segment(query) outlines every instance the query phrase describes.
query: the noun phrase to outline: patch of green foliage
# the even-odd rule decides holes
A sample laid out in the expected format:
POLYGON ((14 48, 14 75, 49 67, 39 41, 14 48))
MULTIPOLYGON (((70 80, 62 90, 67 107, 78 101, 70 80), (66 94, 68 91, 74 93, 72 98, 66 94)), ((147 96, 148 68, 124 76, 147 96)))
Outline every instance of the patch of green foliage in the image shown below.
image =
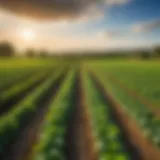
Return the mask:
POLYGON ((57 95, 53 100, 51 103, 50 108, 43 126, 41 131, 39 144, 36 147, 36 154, 34 159, 37 160, 42 160, 40 159, 48 160, 52 159, 57 160, 64 160, 65 158, 65 137, 67 128, 74 105, 73 104, 73 99, 75 95, 74 90, 75 73, 72 70, 64 82, 57 95))
POLYGON ((95 85, 91 79, 92 78, 86 77, 86 83, 85 87, 86 87, 87 100, 91 117, 92 123, 92 128, 94 135, 95 138, 97 142, 97 148, 99 155, 99 159, 102 160, 110 159, 115 160, 129 160, 130 158, 126 150, 125 145, 121 140, 121 133, 120 129, 115 122, 113 118, 113 116, 110 110, 110 106, 106 103, 102 94, 95 85))
POLYGON ((51 86, 56 79, 60 74, 60 72, 57 72, 49 78, 44 82, 29 95, 23 100, 18 104, 13 107, 12 110, 5 115, 0 118, 0 153, 2 153, 5 149, 8 144, 12 143, 14 139, 18 136, 18 134, 23 127, 29 122, 33 114, 34 115, 35 113, 37 108, 39 107, 41 100, 49 91, 51 86))

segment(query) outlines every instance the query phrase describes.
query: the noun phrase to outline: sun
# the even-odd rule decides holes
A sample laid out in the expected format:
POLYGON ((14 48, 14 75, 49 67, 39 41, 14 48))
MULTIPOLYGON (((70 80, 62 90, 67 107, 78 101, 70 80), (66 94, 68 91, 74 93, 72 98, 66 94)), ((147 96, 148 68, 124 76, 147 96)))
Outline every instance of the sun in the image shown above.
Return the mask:
POLYGON ((20 34, 23 39, 29 41, 31 41, 35 39, 35 32, 31 30, 27 29, 25 29, 21 31, 20 34))

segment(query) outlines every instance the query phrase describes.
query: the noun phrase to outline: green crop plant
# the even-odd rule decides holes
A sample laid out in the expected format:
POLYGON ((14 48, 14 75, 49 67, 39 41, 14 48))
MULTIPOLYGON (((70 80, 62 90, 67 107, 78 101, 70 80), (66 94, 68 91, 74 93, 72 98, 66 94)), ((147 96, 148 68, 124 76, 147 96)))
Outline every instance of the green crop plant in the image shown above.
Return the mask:
POLYGON ((10 111, 10 112, 0 118, 0 153, 2 153, 5 149, 8 144, 12 143, 12 142, 18 135, 18 134, 23 127, 30 121, 30 119, 34 114, 38 108, 40 104, 41 99, 43 99, 43 98, 50 90, 51 85, 55 83, 53 82, 60 76, 61 72, 57 72, 54 74, 44 82, 29 95, 23 100, 19 103, 14 106, 10 111))
POLYGON ((100 76, 103 83, 103 84, 108 91, 113 95, 115 99, 130 116, 135 120, 136 120, 137 124, 142 130, 145 136, 155 143, 156 145, 160 147, 160 121, 145 105, 138 100, 134 99, 131 95, 127 94, 125 90, 124 90, 119 86, 117 85, 112 81, 108 78, 103 76, 98 75, 100 76))
POLYGON ((65 137, 70 117, 71 114, 74 106, 73 101, 74 96, 76 96, 74 92, 75 88, 74 89, 75 79, 75 72, 71 71, 56 96, 51 103, 49 111, 47 115, 46 114, 46 119, 42 127, 42 130, 40 135, 39 144, 36 146, 34 160, 52 160, 50 159, 59 160, 64 160, 65 158, 65 152, 64 154, 65 146, 65 137))
POLYGON ((0 98, 0 102, 3 107, 3 104, 8 101, 13 97, 15 97, 15 96, 20 94, 27 89, 33 84, 35 83, 47 75, 47 73, 46 72, 42 72, 32 76, 31 78, 26 81, 19 83, 8 89, 2 92, 1 91, 0 98))
POLYGON ((87 92, 86 93, 87 101, 91 118, 92 122, 92 129, 96 142, 97 150, 99 153, 99 159, 102 160, 129 160, 130 158, 126 150, 125 144, 121 141, 121 133, 120 129, 115 122, 110 110, 110 106, 108 105, 104 99, 103 95, 98 89, 95 85, 93 81, 89 76, 85 75, 84 76, 84 81, 85 87, 87 92))

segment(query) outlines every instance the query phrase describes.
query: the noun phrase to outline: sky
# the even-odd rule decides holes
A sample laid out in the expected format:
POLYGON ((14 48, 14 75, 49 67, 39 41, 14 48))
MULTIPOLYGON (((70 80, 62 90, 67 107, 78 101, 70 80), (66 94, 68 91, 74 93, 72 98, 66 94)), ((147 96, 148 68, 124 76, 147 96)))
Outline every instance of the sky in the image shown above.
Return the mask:
POLYGON ((36 49, 45 49, 52 51, 61 52, 79 50, 111 50, 145 48, 160 44, 160 1, 154 0, 81 0, 77 1, 73 0, 16 0, 0 0, 0 41, 8 41, 15 45, 17 49, 33 48, 36 49))

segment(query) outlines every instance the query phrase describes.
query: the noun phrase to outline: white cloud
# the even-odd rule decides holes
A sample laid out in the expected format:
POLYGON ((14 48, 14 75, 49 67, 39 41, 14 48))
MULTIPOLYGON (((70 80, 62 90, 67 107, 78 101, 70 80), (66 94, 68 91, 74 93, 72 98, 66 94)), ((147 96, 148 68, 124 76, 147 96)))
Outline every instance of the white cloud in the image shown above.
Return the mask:
MULTIPOLYGON (((99 10, 98 12, 101 12, 102 7, 105 5, 107 9, 107 7, 111 7, 115 5, 122 5, 127 3, 131 0, 49 0, 41 1, 29 0, 31 1, 25 0, 21 0, 16 1, 10 0, 6 0, 4 1, 0 1, 0 7, 4 9, 10 11, 8 12, 14 13, 20 16, 30 17, 31 18, 39 20, 43 19, 75 19, 85 12, 91 12, 89 11, 93 9, 95 10, 99 10), (101 8, 100 11, 98 8, 100 7, 101 8)), ((97 12, 97 11, 95 12, 96 14, 97 12)), ((86 17, 88 15, 87 13, 86 17)))
POLYGON ((103 10, 98 9, 95 5, 90 6, 85 12, 84 12, 78 17, 76 17, 78 18, 73 20, 76 22, 84 23, 85 21, 85 23, 88 22, 94 21, 101 20, 104 18, 104 14, 103 10))
POLYGON ((123 5, 128 3, 129 2, 131 1, 129 0, 105 0, 105 3, 108 5, 123 5))
POLYGON ((155 20, 143 22, 133 24, 133 25, 122 28, 117 28, 109 30, 106 29, 105 31, 101 32, 101 35, 105 35, 106 37, 115 38, 120 38, 128 36, 135 36, 137 34, 144 33, 146 34, 158 29, 160 30, 160 19, 156 19, 158 20, 155 20))

